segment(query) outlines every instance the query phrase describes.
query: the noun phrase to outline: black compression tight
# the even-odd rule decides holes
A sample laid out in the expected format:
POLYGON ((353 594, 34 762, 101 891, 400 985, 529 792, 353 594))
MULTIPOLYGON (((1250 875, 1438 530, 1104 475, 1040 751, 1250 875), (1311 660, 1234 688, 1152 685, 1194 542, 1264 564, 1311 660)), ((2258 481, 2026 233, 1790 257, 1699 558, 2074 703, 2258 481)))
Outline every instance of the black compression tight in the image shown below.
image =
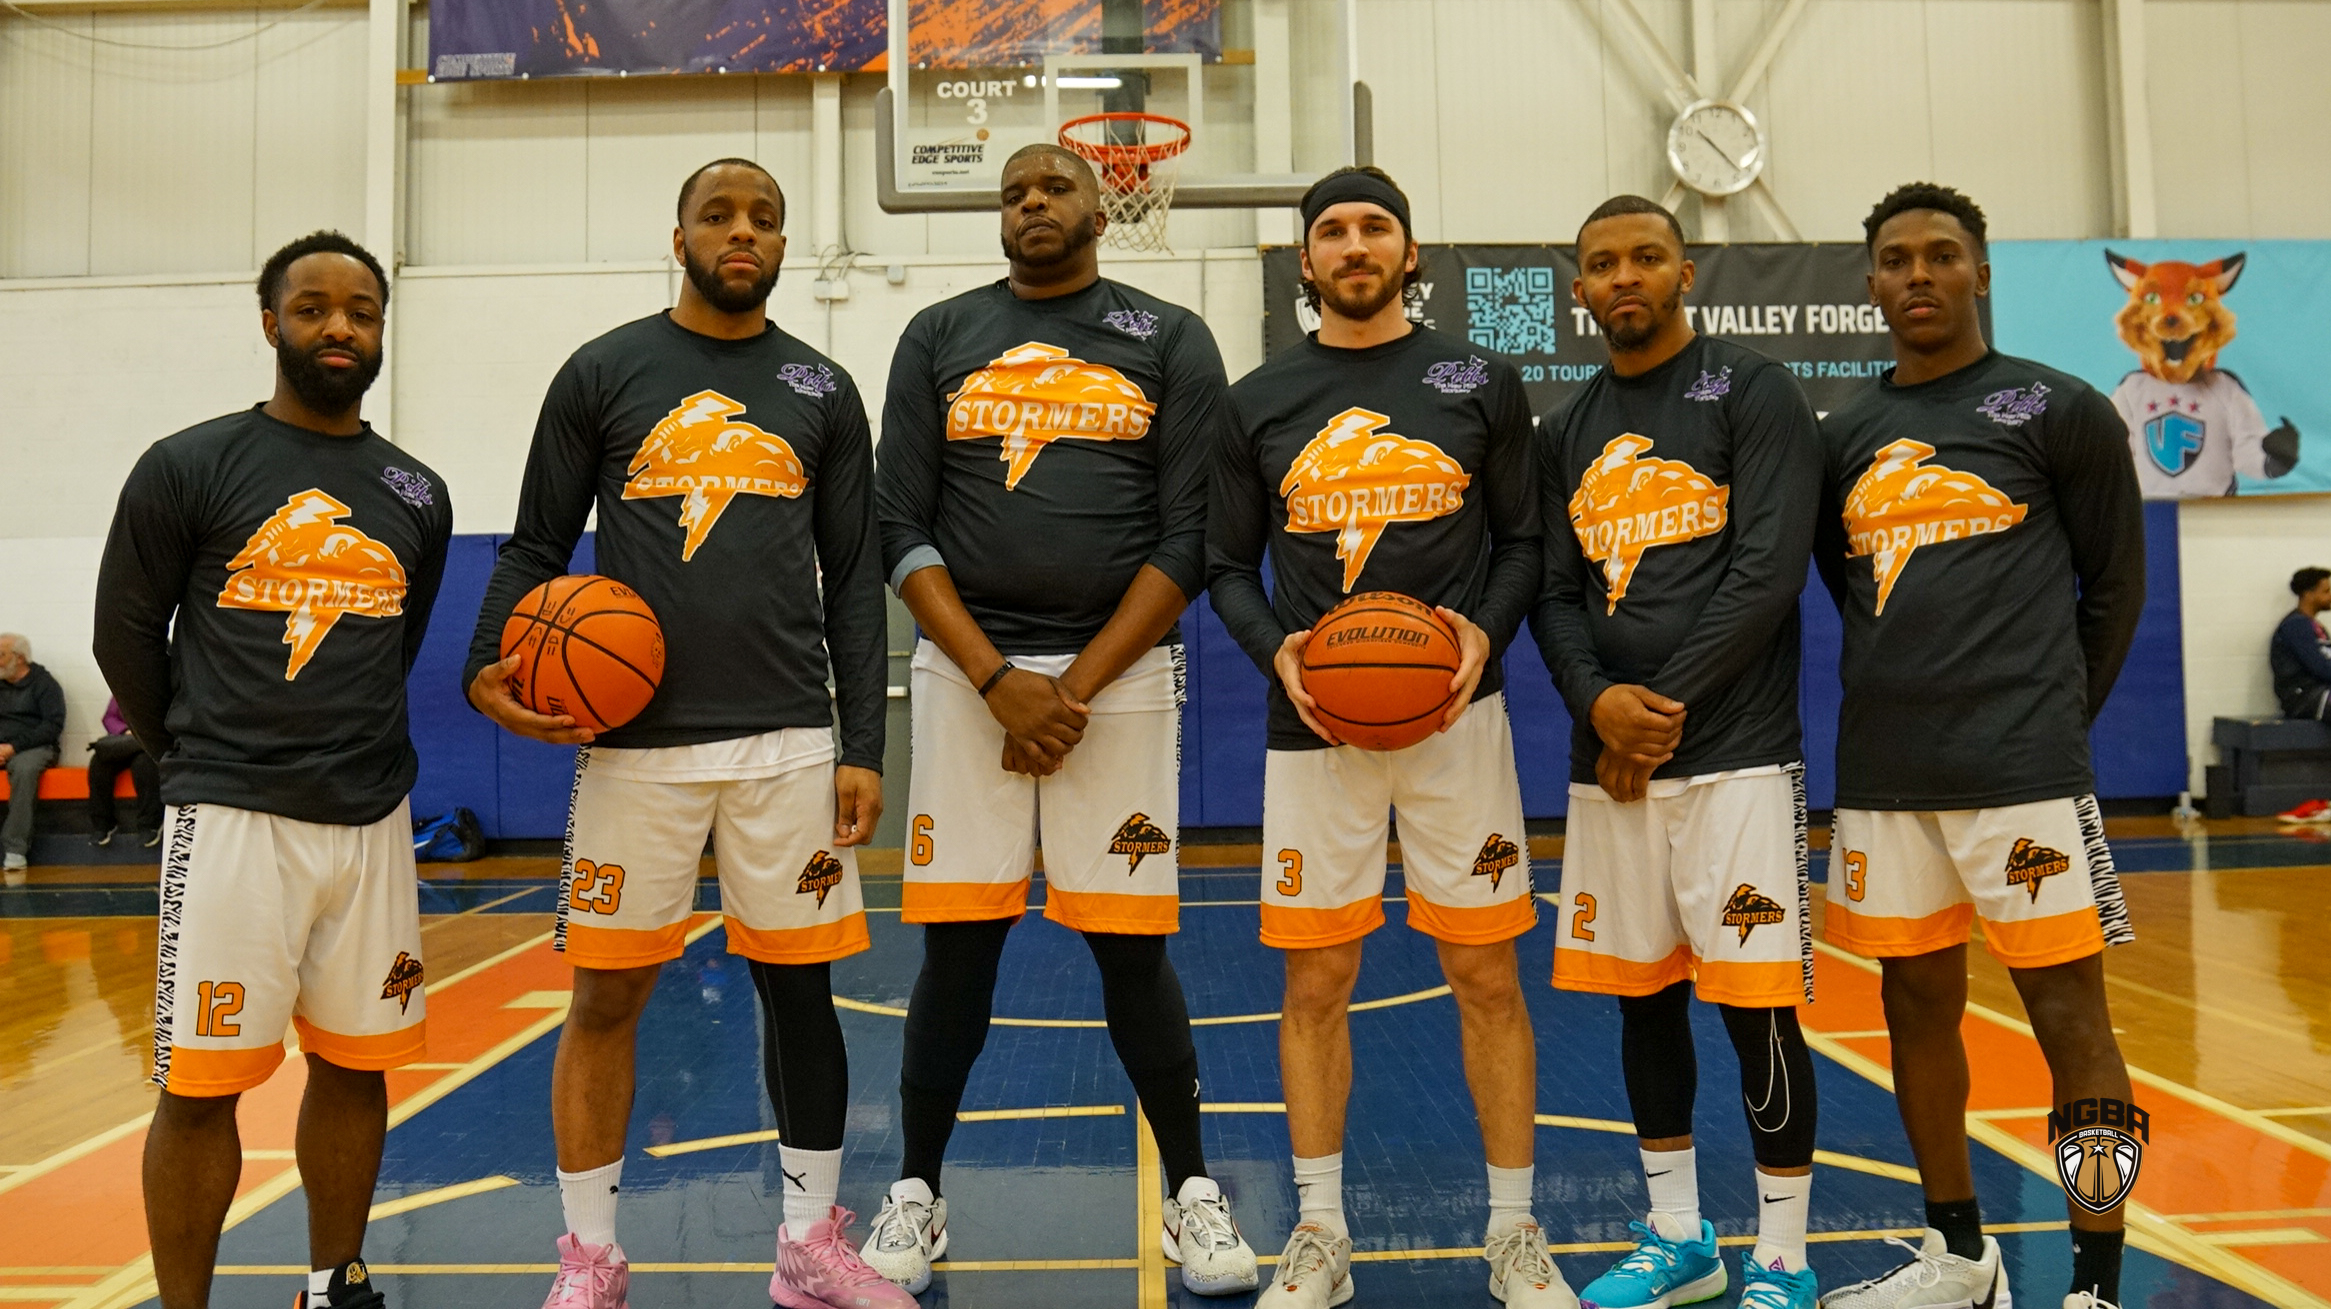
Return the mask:
POLYGON ((762 1015, 764 1073, 782 1144, 803 1150, 837 1150, 843 1145, 848 1095, 847 1049, 831 997, 830 964, 776 965, 748 960, 762 1015))
MULTIPOLYGON (((1817 1112, 1813 1064, 1794 1008, 1749 1008, 1718 1006, 1739 1060, 1743 1101, 1758 1165, 1770 1169, 1805 1167, 1812 1162, 1817 1112)), ((1651 1140, 1690 1136, 1698 1075, 1690 1021, 1691 982, 1680 982, 1646 997, 1621 997, 1623 1068, 1638 1137, 1651 1140)))
MULTIPOLYGON (((998 966, 1013 919, 927 925, 924 962, 909 1003, 901 1077, 902 1127, 906 1141, 900 1176, 923 1179, 938 1194, 942 1161, 972 1068, 986 1041, 998 966)), ((1101 973, 1104 1008, 1111 1039, 1157 1141, 1169 1191, 1178 1191, 1186 1177, 1207 1175, 1199 1135, 1197 1063, 1183 992, 1161 936, 1082 933, 1101 973)))

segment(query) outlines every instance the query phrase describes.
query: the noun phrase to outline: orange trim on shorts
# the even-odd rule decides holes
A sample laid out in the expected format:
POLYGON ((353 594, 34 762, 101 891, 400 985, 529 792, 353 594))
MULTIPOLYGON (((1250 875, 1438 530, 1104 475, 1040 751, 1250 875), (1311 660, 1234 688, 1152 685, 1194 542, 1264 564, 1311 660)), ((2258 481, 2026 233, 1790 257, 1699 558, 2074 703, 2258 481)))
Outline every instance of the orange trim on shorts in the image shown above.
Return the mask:
POLYGON ((839 920, 801 928, 755 929, 733 916, 724 916, 728 952, 759 962, 778 965, 826 963, 870 949, 870 938, 865 916, 862 910, 839 920))
POLYGON ((301 1016, 295 1015, 293 1021, 303 1049, 338 1067, 361 1071, 385 1070, 417 1061, 425 1054, 425 1019, 393 1032, 368 1035, 346 1035, 319 1028, 301 1016))
POLYGON ((1823 933, 1828 941, 1863 957, 1906 957, 1931 953, 1970 941, 1974 906, 1964 902, 1920 918, 1882 917, 1854 913, 1834 898, 1827 903, 1823 933))
POLYGON ((1805 969, 1800 961, 1750 961, 1695 960, 1695 992, 1702 1001, 1746 1008, 1791 1008, 1807 1002, 1805 969))
POLYGON ((1431 903, 1416 892, 1412 885, 1407 898, 1407 925, 1441 942, 1460 945, 1487 945, 1508 941, 1528 932, 1537 923, 1536 901, 1526 894, 1492 905, 1476 907, 1455 907, 1431 903))
POLYGON ((1665 959, 1648 963, 1557 945, 1554 956, 1552 984, 1559 989, 1632 997, 1647 996, 1692 977, 1692 959, 1688 946, 1680 945, 1665 959))
POLYGON ((172 1046, 166 1088, 171 1094, 191 1097, 216 1097, 238 1094, 266 1082, 286 1056, 281 1041, 259 1048, 223 1049, 172 1046))
POLYGON ((652 929, 631 929, 602 927, 569 919, 563 951, 574 966, 605 970, 627 969, 655 965, 680 957, 685 952, 687 921, 652 929))
POLYGON ((1982 921, 1986 948, 2003 965, 2014 968, 2036 968, 2054 966, 2102 953, 2106 946, 2098 912, 2093 906, 2067 913, 2035 919, 1996 921, 1986 918, 1982 921))
POLYGON ((1048 884, 1044 917, 1074 930, 1131 935, 1163 935, 1178 932, 1178 894, 1139 894, 1066 890, 1055 884, 1048 884))
POLYGON ((1030 881, 1026 876, 1013 883, 996 883, 918 880, 910 872, 903 884, 901 921, 908 923, 987 921, 1021 917, 1026 910, 1030 881))
POLYGON ((1343 906, 1328 909, 1276 905, 1266 900, 1260 907, 1260 940, 1264 945, 1280 949, 1312 949, 1332 947, 1363 938, 1385 922, 1381 895, 1372 895, 1343 906))

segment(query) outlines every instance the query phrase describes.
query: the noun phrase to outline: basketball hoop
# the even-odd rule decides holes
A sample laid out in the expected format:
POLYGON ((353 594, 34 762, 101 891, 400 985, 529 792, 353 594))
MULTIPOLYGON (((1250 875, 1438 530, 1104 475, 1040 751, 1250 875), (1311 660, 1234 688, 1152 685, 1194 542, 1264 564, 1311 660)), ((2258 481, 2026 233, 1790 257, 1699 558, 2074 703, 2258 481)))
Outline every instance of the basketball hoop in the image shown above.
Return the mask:
POLYGON ((1060 127, 1058 142, 1093 164, 1100 183, 1102 210, 1109 222, 1104 239, 1123 249, 1166 251, 1165 230, 1178 176, 1178 159, 1191 145, 1192 133, 1187 123, 1165 116, 1140 112, 1108 112, 1071 119, 1060 127))

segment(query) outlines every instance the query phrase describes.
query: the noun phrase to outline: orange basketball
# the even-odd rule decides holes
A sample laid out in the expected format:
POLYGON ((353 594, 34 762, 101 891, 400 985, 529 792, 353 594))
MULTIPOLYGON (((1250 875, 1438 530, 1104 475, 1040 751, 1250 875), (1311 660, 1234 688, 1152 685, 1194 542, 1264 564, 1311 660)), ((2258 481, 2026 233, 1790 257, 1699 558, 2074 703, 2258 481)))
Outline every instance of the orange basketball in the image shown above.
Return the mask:
POLYGON ((1314 626, 1303 653, 1304 685, 1316 703, 1315 717, 1344 742, 1370 750, 1397 750, 1416 743, 1436 731, 1453 695, 1449 686, 1461 663, 1455 632, 1426 604, 1394 591, 1354 594, 1328 612, 1314 626))
POLYGON ((632 589, 602 575, 569 575, 554 578, 531 590, 518 604, 504 626, 500 646, 503 657, 518 655, 521 661, 509 684, 513 696, 528 709, 546 715, 571 715, 579 726, 602 732, 623 725, 643 711, 656 691, 664 667, 665 649, 660 624, 644 600, 632 589))

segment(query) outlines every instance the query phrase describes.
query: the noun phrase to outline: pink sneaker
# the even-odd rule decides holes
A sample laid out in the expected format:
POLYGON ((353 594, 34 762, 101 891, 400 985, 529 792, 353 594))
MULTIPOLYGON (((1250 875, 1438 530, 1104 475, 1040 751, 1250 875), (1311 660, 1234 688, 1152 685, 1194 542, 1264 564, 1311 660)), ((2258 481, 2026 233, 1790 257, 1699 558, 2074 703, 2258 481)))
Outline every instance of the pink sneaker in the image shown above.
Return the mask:
POLYGON ((556 1245, 560 1255, 560 1267, 543 1309, 627 1309, 628 1264, 620 1248, 612 1243, 603 1246, 586 1244, 570 1233, 559 1238, 556 1245))
POLYGON ((783 1309, 917 1309, 914 1298, 865 1263, 844 1235, 856 1215, 836 1205, 826 1219, 813 1224, 796 1240, 784 1225, 778 1230, 774 1274, 769 1288, 772 1301, 783 1309))

